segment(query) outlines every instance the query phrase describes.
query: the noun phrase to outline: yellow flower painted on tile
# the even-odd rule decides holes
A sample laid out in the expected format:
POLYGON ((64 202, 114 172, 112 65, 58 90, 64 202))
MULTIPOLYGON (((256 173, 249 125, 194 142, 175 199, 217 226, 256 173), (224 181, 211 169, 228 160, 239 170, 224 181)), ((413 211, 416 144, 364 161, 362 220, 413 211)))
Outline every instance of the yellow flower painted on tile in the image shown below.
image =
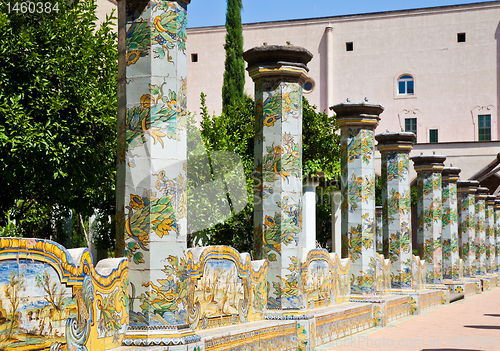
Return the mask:
POLYGON ((165 235, 169 235, 169 232, 173 230, 173 231, 178 232, 177 226, 176 226, 175 222, 171 218, 167 218, 160 222, 157 220, 153 221, 152 224, 158 224, 155 233, 161 238, 165 235))
POLYGON ((265 221, 265 225, 270 226, 275 225, 275 222, 273 218, 274 217, 266 216, 265 221))
POLYGON ((131 197, 129 205, 131 207, 135 210, 136 210, 140 209, 144 207, 144 203, 143 199, 139 196, 131 194, 131 197))
POLYGON ((155 100, 152 95, 148 94, 145 94, 141 96, 140 101, 141 107, 141 111, 145 109, 145 108, 149 108, 155 101, 155 100))
POLYGON ((273 126, 276 121, 277 120, 275 116, 269 116, 264 119, 264 126, 268 127, 273 126))

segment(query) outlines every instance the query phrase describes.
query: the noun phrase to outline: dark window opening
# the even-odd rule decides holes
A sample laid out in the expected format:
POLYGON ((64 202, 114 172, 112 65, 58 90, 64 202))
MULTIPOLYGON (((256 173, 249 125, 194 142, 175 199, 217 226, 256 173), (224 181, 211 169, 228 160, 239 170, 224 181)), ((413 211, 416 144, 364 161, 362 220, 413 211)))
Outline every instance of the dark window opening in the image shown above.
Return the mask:
POLYGON ((429 142, 432 143, 437 143, 438 141, 438 129, 432 129, 430 130, 429 131, 429 142))
POLYGON ((405 121, 405 132, 411 132, 417 135, 417 118, 406 118, 405 121))
POLYGON ((192 54, 191 55, 191 61, 194 62, 198 62, 198 54, 196 53, 192 54))
POLYGON ((457 33, 457 41, 460 42, 466 42, 466 33, 457 33))
POLYGON ((346 51, 353 51, 353 42, 346 42, 346 51))
POLYGON ((478 118, 478 129, 479 141, 490 141, 491 139, 491 115, 479 115, 478 118))

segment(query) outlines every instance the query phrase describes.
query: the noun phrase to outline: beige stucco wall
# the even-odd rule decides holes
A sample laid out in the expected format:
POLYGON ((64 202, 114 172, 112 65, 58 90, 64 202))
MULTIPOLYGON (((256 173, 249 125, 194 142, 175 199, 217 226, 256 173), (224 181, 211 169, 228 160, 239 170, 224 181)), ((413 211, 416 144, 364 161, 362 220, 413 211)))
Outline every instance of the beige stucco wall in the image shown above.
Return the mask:
MULTIPOLYGON (((106 20, 106 15, 111 15, 111 14, 114 9, 114 13, 113 16, 117 18, 118 17, 117 8, 117 1, 115 0, 97 0, 97 7, 98 5, 97 12, 98 22, 97 24, 98 26, 106 20)), ((114 20, 115 26, 115 30, 117 30, 117 20, 114 20)))
MULTIPOLYGON (((499 140, 498 105, 498 77, 499 47, 497 39, 500 16, 500 1, 495 2, 428 9, 314 19, 244 25, 244 50, 264 43, 285 45, 288 40, 294 45, 306 47, 315 56, 309 65, 310 75, 316 82, 316 89, 306 96, 322 110, 346 100, 359 101, 366 97, 371 101, 382 103, 385 109, 377 132, 390 131, 400 131, 404 126, 404 117, 417 117, 418 123, 417 136, 419 143, 429 141, 428 129, 439 129, 439 142, 464 141, 478 140, 477 114, 492 114, 492 140, 499 140), (415 76, 415 95, 408 98, 397 97, 396 79, 405 72, 415 76), (332 28, 333 49, 327 54, 327 26, 332 28), (458 32, 466 32, 466 43, 457 43, 458 32), (354 50, 348 53, 345 48, 345 42, 353 42, 354 50), (331 72, 327 72, 329 60, 331 64, 331 72)), ((188 29, 188 107, 190 111, 199 111, 199 92, 206 93, 209 110, 220 114, 222 78, 224 69, 224 27, 188 29), (198 63, 191 62, 191 53, 198 53, 198 63)), ((253 96, 253 85, 247 74, 246 91, 253 96)))

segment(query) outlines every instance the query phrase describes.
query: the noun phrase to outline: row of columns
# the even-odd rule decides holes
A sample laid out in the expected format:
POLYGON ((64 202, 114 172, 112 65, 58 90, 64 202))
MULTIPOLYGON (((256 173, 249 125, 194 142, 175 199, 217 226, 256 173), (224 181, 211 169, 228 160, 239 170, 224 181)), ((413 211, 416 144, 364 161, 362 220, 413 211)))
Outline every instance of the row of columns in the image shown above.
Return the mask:
MULTIPOLYGON (((344 103, 332 107, 337 116, 337 121, 341 129, 342 157, 341 161, 342 215, 342 257, 349 257, 351 261, 352 294, 377 293, 375 283, 375 253, 380 245, 377 241, 377 220, 381 221, 383 254, 391 260, 391 282, 393 288, 407 289, 412 287, 411 263, 412 258, 411 231, 411 200, 408 174, 410 154, 415 137, 413 133, 386 133, 373 136, 383 107, 366 102, 360 103, 344 103), (374 139, 378 140, 378 148, 381 154, 382 170, 382 214, 380 220, 375 216, 374 199, 374 167, 373 163, 374 139)), ((498 246, 500 213, 495 211, 500 205, 494 196, 488 196, 488 188, 478 188, 478 183, 473 181, 459 182, 459 176, 461 169, 454 167, 444 167, 445 156, 435 155, 419 155, 411 158, 417 173, 418 200, 417 209, 417 232, 418 254, 425 263, 425 279, 428 284, 439 284, 446 280, 460 280, 460 258, 463 259, 464 277, 472 277, 497 271, 500 258, 498 246)))
MULTIPOLYGON (((192 336, 184 318, 188 312, 185 295, 181 291, 185 285, 184 254, 186 247, 187 222, 186 73, 186 32, 188 0, 167 1, 161 8, 127 0, 120 8, 120 31, 127 34, 127 40, 120 43, 118 129, 117 203, 118 234, 117 253, 126 255, 130 262, 129 275, 132 288, 129 335, 148 343, 150 339, 192 336), (175 300, 167 301, 160 296, 171 294, 175 300)), ((249 50, 244 55, 250 76, 255 81, 256 123, 255 152, 255 258, 266 258, 270 263, 268 273, 270 307, 277 309, 300 309, 306 306, 300 286, 300 261, 303 251, 315 246, 302 227, 302 87, 307 77, 307 64, 313 57, 306 49, 294 47, 263 46, 249 50)), ((342 155, 341 166, 342 192, 342 252, 351 259, 354 293, 376 293, 374 133, 383 106, 365 101, 361 103, 344 103, 333 107, 341 130, 342 155)), ((380 138, 386 170, 385 197, 383 212, 385 250, 393 263, 392 286, 406 288, 411 286, 411 231, 408 168, 408 156, 414 136, 400 133, 398 138, 380 138)), ((441 185, 421 196, 419 207, 424 229, 419 232, 419 247, 429 263, 430 279, 437 281, 440 273, 441 185), (429 212, 433 216, 430 224, 423 217, 429 212)), ((422 162, 418 170, 422 186, 441 182, 442 166, 422 162)), ((478 253, 482 244, 493 241, 484 230, 478 229, 478 253)), ((477 222, 485 221, 484 200, 477 200, 477 222)), ((468 244, 477 239, 469 231, 468 244)), ((488 263, 486 253, 480 255, 481 262, 488 263)), ((488 224, 493 220, 489 211, 488 224)), ((498 255, 493 259, 498 267, 498 255)))
POLYGON ((500 200, 494 196, 488 195, 488 188, 480 187, 478 181, 458 181, 458 187, 459 230, 460 234, 458 245, 461 257, 463 261, 464 276, 469 277, 473 277, 499 271, 500 259, 500 200))

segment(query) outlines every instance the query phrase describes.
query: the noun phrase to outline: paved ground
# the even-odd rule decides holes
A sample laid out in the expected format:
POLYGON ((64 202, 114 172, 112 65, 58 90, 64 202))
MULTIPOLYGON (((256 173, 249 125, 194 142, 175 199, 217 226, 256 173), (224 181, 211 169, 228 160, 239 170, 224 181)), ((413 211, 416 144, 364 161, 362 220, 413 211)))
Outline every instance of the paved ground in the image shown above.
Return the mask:
POLYGON ((365 332, 316 348, 317 351, 362 351, 366 350, 439 351, 465 350, 469 351, 484 350, 500 350, 500 286, 490 291, 455 302, 450 305, 445 305, 426 312, 418 316, 410 317, 394 322, 383 328, 373 328, 365 332))

